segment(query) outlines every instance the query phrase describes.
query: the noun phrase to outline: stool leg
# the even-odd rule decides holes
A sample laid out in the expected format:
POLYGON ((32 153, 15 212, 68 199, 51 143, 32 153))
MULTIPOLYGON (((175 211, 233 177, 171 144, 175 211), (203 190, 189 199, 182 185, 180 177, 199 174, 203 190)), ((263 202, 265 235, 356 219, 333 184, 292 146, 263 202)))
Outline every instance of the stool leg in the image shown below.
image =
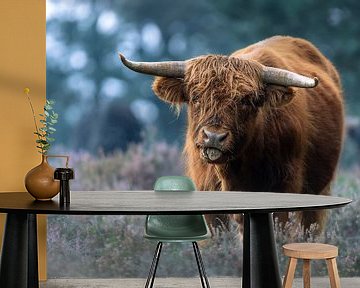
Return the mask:
POLYGON ((327 266, 329 275, 331 288, 340 288, 341 286, 340 284, 340 280, 339 276, 336 262, 336 258, 329 258, 331 259, 326 259, 327 266))
POLYGON ((283 288, 291 288, 294 278, 295 271, 297 263, 297 259, 296 258, 292 258, 290 257, 288 265, 287 272, 285 276, 283 284, 283 288))
POLYGON ((192 242, 195 255, 198 268, 200 276, 202 287, 205 288, 205 287, 210 288, 210 285, 208 281, 204 266, 200 252, 199 248, 198 247, 197 242, 192 242), (204 282, 205 280, 205 284, 204 282))
POLYGON ((158 264, 160 256, 162 246, 162 242, 159 242, 157 245, 156 250, 154 254, 153 260, 151 266, 147 280, 145 286, 146 288, 151 287, 149 288, 153 287, 153 285, 155 277, 158 264))
POLYGON ((310 260, 308 259, 304 259, 303 262, 303 280, 304 288, 310 288, 310 277, 311 273, 310 266, 310 260))

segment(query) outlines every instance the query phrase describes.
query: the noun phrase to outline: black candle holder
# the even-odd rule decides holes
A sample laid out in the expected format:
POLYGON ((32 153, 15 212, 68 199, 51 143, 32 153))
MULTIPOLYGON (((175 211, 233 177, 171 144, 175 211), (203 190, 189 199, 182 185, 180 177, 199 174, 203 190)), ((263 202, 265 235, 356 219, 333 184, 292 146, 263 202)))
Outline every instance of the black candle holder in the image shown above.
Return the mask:
POLYGON ((74 170, 71 168, 56 168, 54 174, 54 179, 60 180, 60 206, 69 205, 70 203, 70 187, 69 180, 74 179, 75 173, 74 175, 74 170))

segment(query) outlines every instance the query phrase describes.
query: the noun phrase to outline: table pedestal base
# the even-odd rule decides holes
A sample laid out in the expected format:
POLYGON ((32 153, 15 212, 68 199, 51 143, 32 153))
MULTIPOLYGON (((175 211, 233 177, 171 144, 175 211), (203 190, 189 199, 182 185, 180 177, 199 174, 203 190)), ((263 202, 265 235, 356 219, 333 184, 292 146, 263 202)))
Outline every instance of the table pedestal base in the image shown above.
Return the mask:
POLYGON ((35 214, 9 214, 7 215, 2 252, 0 274, 0 288, 34 288, 39 287, 38 275, 37 240, 37 223, 35 214))
POLYGON ((243 258, 243 275, 242 288, 258 288, 262 287, 271 288, 282 288, 281 279, 279 273, 279 268, 274 237, 272 213, 255 213, 253 214, 244 214, 244 236, 243 249, 244 253, 243 258))

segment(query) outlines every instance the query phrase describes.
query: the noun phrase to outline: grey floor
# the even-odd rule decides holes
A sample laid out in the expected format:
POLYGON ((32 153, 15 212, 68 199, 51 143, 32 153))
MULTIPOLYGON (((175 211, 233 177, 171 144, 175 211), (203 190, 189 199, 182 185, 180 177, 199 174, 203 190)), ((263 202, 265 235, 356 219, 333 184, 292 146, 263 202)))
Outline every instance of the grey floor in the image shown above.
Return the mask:
MULTIPOLYGON (((114 288, 124 287, 129 288, 143 288, 145 283, 145 279, 50 279, 47 281, 41 283, 40 287, 43 288, 114 288)), ((190 288, 201 287, 199 278, 157 278, 154 285, 155 288, 178 288, 182 287, 190 288)), ((218 288, 230 288, 241 287, 241 278, 232 278, 210 278, 209 280, 211 287, 218 288)), ((360 288, 360 278, 341 278, 341 284, 343 288, 360 288)), ((313 288, 321 288, 330 287, 328 278, 311 278, 311 284, 313 288)), ((294 282, 293 288, 298 288, 302 287, 302 279, 295 279, 294 282)))

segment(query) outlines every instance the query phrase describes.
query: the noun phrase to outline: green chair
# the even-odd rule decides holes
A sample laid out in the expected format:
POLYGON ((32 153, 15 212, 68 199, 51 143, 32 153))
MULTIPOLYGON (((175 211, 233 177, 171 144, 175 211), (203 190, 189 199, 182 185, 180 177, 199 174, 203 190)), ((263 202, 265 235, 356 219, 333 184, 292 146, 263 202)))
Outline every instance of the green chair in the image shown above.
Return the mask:
MULTIPOLYGON (((211 234, 205 220, 203 215, 148 215, 146 219, 145 230, 145 238, 158 241, 158 242, 145 287, 153 287, 156 272, 159 260, 163 242, 192 242, 193 247, 198 268, 202 287, 210 287, 205 271, 199 248, 198 249, 197 241, 203 240, 209 238, 211 234)), ((165 176, 158 179, 154 186, 155 193, 160 193, 163 191, 168 191, 188 193, 197 190, 192 180, 187 177, 181 176, 165 176)))

